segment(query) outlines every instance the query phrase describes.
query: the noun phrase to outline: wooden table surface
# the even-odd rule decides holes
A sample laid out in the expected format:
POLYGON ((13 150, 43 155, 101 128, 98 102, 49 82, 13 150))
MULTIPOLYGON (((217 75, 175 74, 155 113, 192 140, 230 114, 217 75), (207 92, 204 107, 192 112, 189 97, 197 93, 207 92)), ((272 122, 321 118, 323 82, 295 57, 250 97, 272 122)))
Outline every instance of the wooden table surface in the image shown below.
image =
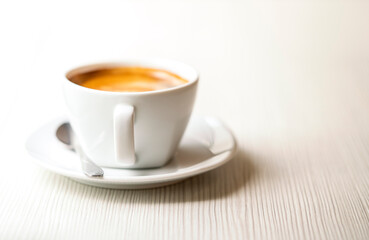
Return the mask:
POLYGON ((0 239, 335 239, 369 239, 369 3, 362 1, 185 1, 70 2, 30 1, 1 3, 0 11, 1 41, 0 151, 1 155, 0 190, 0 239), (25 150, 24 143, 29 134, 42 124, 65 112, 59 81, 64 71, 70 66, 87 62, 113 60, 130 56, 157 56, 177 59, 195 66, 201 73, 201 81, 194 113, 219 117, 233 130, 238 140, 239 152, 235 158, 220 168, 167 187, 144 190, 110 190, 83 185, 35 166, 25 150))

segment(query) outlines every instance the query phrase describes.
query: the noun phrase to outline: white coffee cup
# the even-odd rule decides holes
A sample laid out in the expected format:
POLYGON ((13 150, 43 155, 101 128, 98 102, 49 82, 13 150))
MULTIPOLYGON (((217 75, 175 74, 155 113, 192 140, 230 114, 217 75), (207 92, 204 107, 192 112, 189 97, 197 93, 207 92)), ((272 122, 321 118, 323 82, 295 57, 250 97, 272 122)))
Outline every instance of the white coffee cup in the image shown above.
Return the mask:
POLYGON ((171 60, 161 59, 139 59, 137 60, 129 60, 113 63, 94 64, 76 68, 66 73, 63 86, 64 95, 69 113, 69 120, 84 152, 90 159, 100 166, 122 168, 151 168, 163 166, 171 159, 185 130, 193 109, 198 81, 198 74, 195 69, 183 63, 171 60), (134 66, 154 68, 169 71, 187 80, 187 83, 171 88, 146 92, 113 92, 90 89, 74 83, 70 80, 72 76, 94 70, 108 68, 117 66, 134 66))

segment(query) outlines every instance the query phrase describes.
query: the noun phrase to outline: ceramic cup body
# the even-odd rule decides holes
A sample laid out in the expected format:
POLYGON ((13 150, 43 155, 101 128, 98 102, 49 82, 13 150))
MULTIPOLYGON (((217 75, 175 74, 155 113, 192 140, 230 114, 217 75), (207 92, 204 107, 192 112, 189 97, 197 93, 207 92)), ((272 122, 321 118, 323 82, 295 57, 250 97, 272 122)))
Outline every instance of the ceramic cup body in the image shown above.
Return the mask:
MULTIPOLYGON (((122 168, 151 168, 163 166, 171 159, 187 126, 194 104, 198 81, 198 75, 195 69, 185 64, 176 61, 160 59, 141 59, 123 61, 116 63, 109 63, 89 65, 73 69, 67 73, 63 83, 63 90, 71 125, 85 154, 93 161, 100 166, 122 168), (188 83, 171 88, 147 92, 112 92, 89 89, 81 86, 70 81, 67 77, 84 72, 113 66, 137 66, 155 68, 166 70, 176 74, 189 81, 188 83), (117 127, 121 121, 117 114, 117 106, 130 106, 133 110, 132 121, 134 161, 129 164, 118 159, 117 152, 123 152, 130 147, 122 140, 117 144, 117 135, 125 131, 124 125, 117 127)), ((131 135, 126 135, 125 138, 129 143, 131 135)))

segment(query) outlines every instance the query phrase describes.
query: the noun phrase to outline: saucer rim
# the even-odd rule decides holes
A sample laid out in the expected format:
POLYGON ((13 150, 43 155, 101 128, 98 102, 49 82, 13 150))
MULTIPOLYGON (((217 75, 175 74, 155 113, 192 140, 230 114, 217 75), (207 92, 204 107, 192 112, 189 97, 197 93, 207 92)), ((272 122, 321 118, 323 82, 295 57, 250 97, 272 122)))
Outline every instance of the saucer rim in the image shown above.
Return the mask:
MULTIPOLYGON (((66 177, 82 180, 90 182, 95 182, 107 184, 111 184, 120 185, 125 184, 138 185, 152 183, 156 183, 174 181, 183 179, 198 175, 212 170, 219 167, 224 164, 231 160, 236 154, 236 150, 232 151, 226 151, 217 155, 211 158, 223 155, 228 155, 220 159, 223 159, 215 164, 209 164, 208 166, 196 169, 192 171, 190 170, 179 173, 175 172, 159 174, 158 175, 140 176, 135 176, 111 177, 93 178, 85 176, 83 173, 77 175, 74 171, 64 170, 60 171, 61 168, 55 167, 49 164, 44 164, 44 162, 38 158, 32 155, 32 160, 39 166, 50 171, 66 177)), ((211 161, 210 159, 206 161, 211 161)), ((126 170, 130 169, 123 169, 126 170)))

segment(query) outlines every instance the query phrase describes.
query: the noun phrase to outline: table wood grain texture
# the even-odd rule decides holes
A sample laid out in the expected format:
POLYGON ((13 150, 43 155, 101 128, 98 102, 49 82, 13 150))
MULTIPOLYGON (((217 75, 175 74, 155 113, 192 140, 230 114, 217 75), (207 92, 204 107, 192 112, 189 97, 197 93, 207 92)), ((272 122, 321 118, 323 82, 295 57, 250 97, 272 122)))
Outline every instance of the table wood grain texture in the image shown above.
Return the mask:
POLYGON ((1 167, 0 176, 0 239, 333 239, 369 239, 369 3, 357 1, 257 1, 226 1, 148 2, 68 2, 54 3, 37 1, 27 2, 17 3, 2 3, 0 10, 1 27, 8 38, 1 39, 0 138, 1 167), (201 71, 201 79, 195 113, 219 117, 232 129, 238 141, 239 152, 234 159, 220 168, 167 187, 143 190, 112 190, 86 186, 33 165, 24 148, 25 139, 40 125, 65 112, 60 86, 61 73, 70 66, 93 61, 117 59, 129 56, 157 56, 178 59, 193 65, 201 71))

